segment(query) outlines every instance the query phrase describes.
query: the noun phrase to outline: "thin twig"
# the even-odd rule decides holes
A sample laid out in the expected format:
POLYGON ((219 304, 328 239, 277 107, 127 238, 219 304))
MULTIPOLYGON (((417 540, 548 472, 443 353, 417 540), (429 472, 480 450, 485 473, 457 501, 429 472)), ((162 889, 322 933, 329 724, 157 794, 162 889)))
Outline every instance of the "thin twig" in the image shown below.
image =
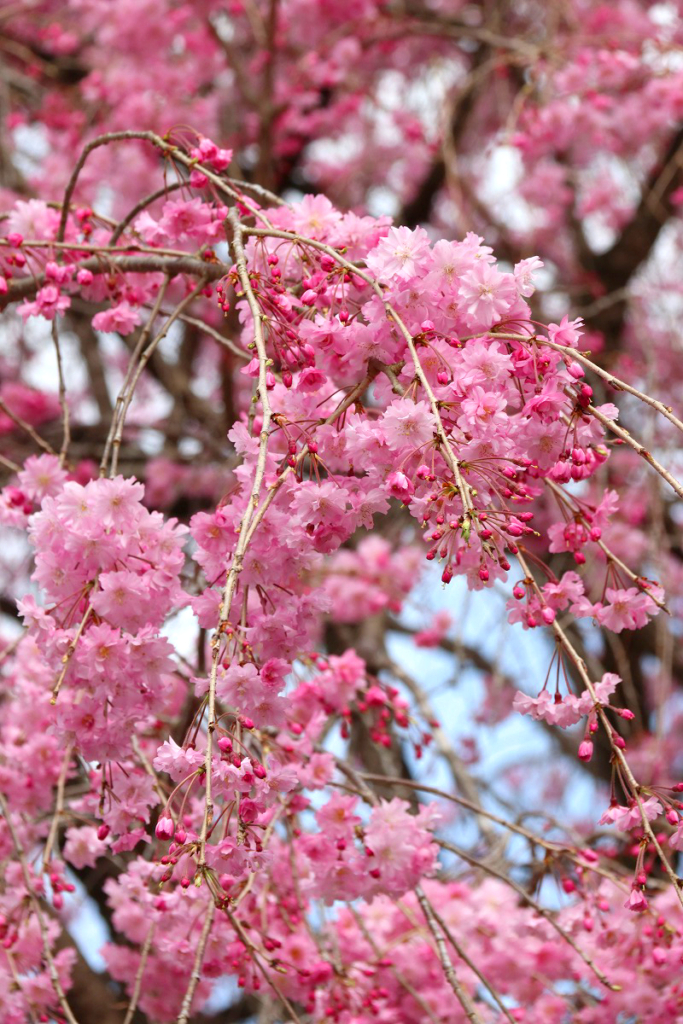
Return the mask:
MULTIPOLYGON (((456 784, 468 799, 469 806, 477 816, 482 834, 493 850, 499 849, 501 837, 490 826, 483 811, 475 783, 451 744, 444 730, 437 724, 431 724, 431 728, 437 748, 447 763, 456 784)), ((425 692, 413 677, 394 662, 389 662, 387 668, 411 693, 423 718, 430 723, 436 723, 437 719, 425 692)))
MULTIPOLYGON (((395 965, 391 963, 389 969, 402 987, 412 996, 434 1024, 441 1024, 426 1001, 395 965)), ((351 903, 347 903, 347 907, 354 918, 361 933, 371 948, 377 960, 382 959, 382 954, 373 937, 358 911, 351 903)))
MULTIPOLYGON (((16 414, 8 407, 2 398, 0 398, 0 411, 4 412, 19 428, 25 431, 40 448, 47 453, 53 455, 57 454, 54 448, 36 432, 32 425, 16 414)), ((18 466, 16 471, 21 471, 18 466)))
POLYGON ((135 979, 134 986, 130 1001, 123 1024, 131 1024, 139 1000, 144 972, 154 936, 156 926, 156 922, 153 921, 149 929, 143 946, 141 952, 141 957, 135 979))
MULTIPOLYGON (((641 788, 634 776, 623 752, 615 743, 615 735, 604 709, 597 696, 594 685, 587 671, 584 661, 574 647, 556 618, 550 626, 562 648, 575 667, 586 689, 590 694, 595 704, 596 714, 602 725, 609 741, 613 757, 618 763, 638 808, 644 833, 655 848, 664 870, 672 884, 679 903, 683 906, 683 894, 681 890, 681 881, 676 874, 652 828, 651 824, 645 812, 640 794, 641 788)), ((542 592, 532 573, 521 549, 516 556, 522 570, 541 600, 542 592)))
MULTIPOLYGON (((634 583, 641 585, 643 580, 608 547, 602 539, 593 542, 603 551, 608 562, 613 562, 634 583)), ((560 505, 564 504, 568 505, 570 510, 576 509, 580 514, 580 509, 572 495, 567 494, 552 480, 545 478, 543 482, 555 495, 560 505)), ((648 592, 648 596, 657 606, 668 614, 671 614, 667 606, 654 595, 648 592)))
POLYGON ((504 1004, 498 991, 471 959, 462 945, 453 935, 447 924, 439 914, 434 905, 430 904, 432 914, 443 933, 453 947, 457 954, 475 975, 488 991, 503 1014, 511 1024, 517 1024, 504 1004))
MULTIPOLYGON (((142 273, 163 273, 172 278, 182 274, 197 277, 204 277, 209 281, 215 281, 225 276, 231 270, 229 266, 217 260, 208 261, 190 254, 167 256, 153 252, 119 256, 109 256, 102 250, 98 250, 100 254, 70 265, 76 270, 86 269, 95 275, 142 273)), ((45 273, 9 281, 8 292, 0 297, 0 310, 22 298, 26 298, 35 294, 45 281, 45 273)))
POLYGON ((109 240, 109 245, 114 247, 125 230, 132 222, 139 213, 160 198, 164 198, 170 193, 189 186, 189 182, 182 179, 181 181, 173 182, 167 184, 140 200, 117 225, 109 240))
POLYGON ((38 923, 41 936, 44 954, 53 988, 65 1017, 70 1024, 78 1024, 66 998, 52 953, 47 925, 38 898, 35 893, 28 867, 24 850, 12 820, 9 808, 4 795, 0 791, 0 808, 6 821, 20 866, 28 897, 33 907, 38 923))
POLYGON ((587 411, 593 415, 605 428, 613 433, 649 463, 662 478, 669 484, 679 497, 683 499, 683 486, 644 446, 634 439, 626 429, 617 425, 614 421, 609 419, 593 406, 589 405, 587 411))
POLYGON ((130 390, 137 362, 143 350, 157 316, 170 281, 170 277, 166 276, 157 296, 152 310, 145 326, 141 332, 129 360, 125 377, 116 400, 113 417, 105 444, 99 470, 100 477, 105 474, 110 452, 117 434, 119 423, 125 409, 131 400, 126 398, 130 390))
MULTIPOLYGON (((586 861, 571 848, 564 844, 547 840, 521 825, 503 818, 487 809, 464 798, 421 782, 390 776, 359 772, 360 777, 371 782, 379 782, 385 785, 401 786, 440 797, 483 816, 504 828, 527 839, 530 843, 539 845, 551 855, 566 858, 586 870, 586 861)), ((590 871, 602 876, 616 886, 624 888, 623 884, 617 876, 595 864, 591 864, 590 871)))
POLYGON ((56 704, 58 695, 64 680, 72 657, 89 619, 93 612, 92 606, 89 604, 78 626, 75 634, 62 658, 62 667, 52 690, 51 704, 56 704))
MULTIPOLYGON (((188 169, 198 169, 218 189, 233 200, 238 199, 249 206, 249 202, 232 188, 226 181, 210 169, 185 153, 182 149, 151 131, 118 131, 104 134, 90 141, 84 148, 75 166, 64 193, 60 222, 57 237, 57 242, 63 242, 72 196, 82 169, 90 153, 101 146, 118 141, 132 141, 137 140, 149 142, 166 155, 181 163, 188 169)), ((267 218, 256 209, 251 207, 250 212, 268 224, 267 218)))
POLYGON ((0 454, 0 464, 13 473, 17 473, 21 472, 21 466, 10 459, 0 454))
POLYGON ((205 950, 215 911, 215 906, 212 899, 207 906, 206 915, 197 947, 188 986, 183 999, 180 1012, 177 1019, 177 1024, 187 1024, 194 995, 201 976, 201 971, 205 950))
MULTIPOLYGON (((192 302, 205 286, 207 278, 200 278, 192 290, 179 304, 163 325, 161 329, 140 356, 139 363, 132 376, 131 381, 120 410, 118 421, 112 442, 111 469, 109 474, 112 478, 116 475, 126 415, 134 394, 139 379, 149 360, 162 340, 165 338, 174 322, 179 318, 183 310, 192 302)), ((150 329, 156 314, 154 310, 147 325, 150 329)))
POLYGON ((59 456, 59 463, 62 468, 66 460, 70 441, 70 413, 67 398, 67 394, 57 322, 56 314, 52 321, 51 333, 56 356, 59 387, 59 400, 62 413, 62 422, 63 438, 59 456))
POLYGON ((184 322, 195 326, 208 335, 213 338, 221 345, 226 348, 234 355, 238 358, 247 362, 251 361, 251 355, 246 352, 229 339, 220 334, 217 330, 200 319, 184 314, 179 318, 184 322))
POLYGON ((220 603, 218 624, 211 641, 212 652, 207 705, 207 736, 205 756, 205 807, 199 840, 199 870, 204 872, 206 864, 206 846, 209 830, 213 817, 212 785, 211 781, 213 746, 213 736, 216 726, 216 689, 223 630, 229 618, 232 601, 237 585, 250 535, 249 526, 259 503, 259 497, 263 480, 265 474, 271 412, 267 388, 267 356, 263 325, 262 313, 252 289, 248 271, 242 235, 244 230, 234 207, 227 216, 233 232, 232 243, 237 271, 252 314, 255 344, 259 363, 258 393, 262 408, 262 422, 259 444, 259 448, 250 497, 240 522, 239 536, 226 578, 220 603))
MULTIPOLYGON (((267 972, 255 947, 240 922, 226 905, 223 908, 233 927, 247 950, 251 955, 252 959, 267 983, 273 990, 291 1015, 292 1019, 297 1024, 302 1024, 301 1020, 291 1003, 282 991, 272 976, 267 972)), ((178 1024, 185 1024, 179 1021, 178 1024)))
POLYGON ((453 964, 448 953, 445 939, 434 914, 432 906, 420 885, 415 887, 416 895, 422 909, 428 927, 433 936, 437 949, 439 959, 445 976, 468 1020, 473 1024, 484 1024, 476 1009, 467 990, 460 984, 453 964))
POLYGON ((72 753, 72 746, 68 744, 63 760, 57 785, 55 810, 52 819, 49 833, 46 842, 43 855, 42 868, 45 873, 48 869, 50 857, 57 833, 60 819, 63 812, 64 804, 64 794, 68 771, 72 753))
POLYGON ((493 867, 481 862, 466 851, 444 839, 435 837, 435 841, 443 848, 448 850, 473 867, 499 880, 517 892, 524 902, 530 906, 549 923, 558 934, 571 946, 602 984, 614 991, 620 991, 620 986, 612 984, 590 957, 575 941, 572 937, 557 921, 552 912, 540 904, 518 883, 493 867))

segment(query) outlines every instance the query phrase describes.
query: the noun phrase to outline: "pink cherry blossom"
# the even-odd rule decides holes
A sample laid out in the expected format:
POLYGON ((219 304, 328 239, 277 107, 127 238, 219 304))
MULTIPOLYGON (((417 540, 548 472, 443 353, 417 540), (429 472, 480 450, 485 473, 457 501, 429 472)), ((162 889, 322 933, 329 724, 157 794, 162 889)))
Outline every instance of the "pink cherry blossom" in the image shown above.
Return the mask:
POLYGON ((677 646, 681 608, 678 380, 683 370, 677 328, 680 215, 681 33, 668 5, 633 2, 566 4, 559 19, 537 5, 429 4, 425 10, 375 3, 202 4, 39 0, 2 11, 6 58, 2 149, 0 461, 0 682, 0 1006, 8 1024, 79 1017, 83 1003, 164 1023, 224 1012, 332 1024, 481 1020, 522 1020, 657 1024, 680 1017, 680 894, 674 882, 680 846, 680 702, 677 646), (101 952, 111 984, 103 985, 71 947, 83 912, 75 870, 111 934, 101 952), (595 793, 610 801, 596 833, 595 793), (518 883, 543 879, 529 904, 518 883))
POLYGON ((400 280, 408 280, 415 277, 421 265, 425 265, 429 252, 429 237, 422 227, 413 230, 403 227, 390 229, 375 248, 368 254, 366 261, 368 268, 382 278, 396 277, 400 280))
POLYGON ((116 332, 123 335, 128 335, 141 323, 140 312, 125 301, 115 306, 96 314, 93 320, 93 327, 104 332, 116 332))
POLYGON ((477 264, 474 269, 464 274, 458 288, 458 294, 466 311, 469 315, 473 326, 487 328, 498 322, 509 309, 516 292, 515 279, 510 275, 502 274, 490 264, 482 261, 477 264))

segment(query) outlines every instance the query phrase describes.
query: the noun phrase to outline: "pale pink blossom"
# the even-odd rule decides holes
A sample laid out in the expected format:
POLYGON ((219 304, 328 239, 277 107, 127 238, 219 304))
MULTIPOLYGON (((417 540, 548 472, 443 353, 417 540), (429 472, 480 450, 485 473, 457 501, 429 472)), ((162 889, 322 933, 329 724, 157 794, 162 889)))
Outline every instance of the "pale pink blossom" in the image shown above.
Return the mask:
POLYGON ((107 333, 118 333, 122 335, 129 335, 141 322, 139 310, 125 301, 115 306, 96 314, 93 318, 93 327, 97 330, 107 333))
POLYGON ((423 228, 409 229, 405 227, 394 228, 392 227, 387 234, 367 256, 366 261, 369 270, 384 280, 394 276, 400 280, 406 281, 414 277, 422 265, 426 263, 429 252, 429 237, 423 228))

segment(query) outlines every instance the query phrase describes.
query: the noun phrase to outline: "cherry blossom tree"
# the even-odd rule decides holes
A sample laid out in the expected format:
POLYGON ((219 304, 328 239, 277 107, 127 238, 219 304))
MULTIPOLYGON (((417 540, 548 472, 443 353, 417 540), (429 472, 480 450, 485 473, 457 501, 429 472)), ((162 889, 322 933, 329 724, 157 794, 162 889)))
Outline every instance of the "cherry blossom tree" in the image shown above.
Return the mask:
POLYGON ((683 882, 678 875, 683 847, 681 442, 680 262, 683 248, 683 22, 680 2, 388 0, 194 0, 8 0, 0 6, 0 474, 0 688, 0 1020, 5 1024, 196 1024, 229 1022, 663 1024, 683 1018, 683 882))

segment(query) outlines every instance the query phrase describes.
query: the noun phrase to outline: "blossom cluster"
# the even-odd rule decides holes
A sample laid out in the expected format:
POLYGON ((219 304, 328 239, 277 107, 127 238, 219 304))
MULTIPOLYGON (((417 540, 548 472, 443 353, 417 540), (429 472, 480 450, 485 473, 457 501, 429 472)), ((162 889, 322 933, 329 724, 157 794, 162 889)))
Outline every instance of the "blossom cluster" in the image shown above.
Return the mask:
POLYGON ((31 595, 19 602, 20 613, 37 642, 47 665, 54 664, 55 726, 65 741, 76 741, 85 758, 103 761, 122 758, 130 750, 133 723, 153 713, 174 675, 173 647, 159 632, 168 614, 186 602, 178 578, 184 563, 184 527, 143 506, 144 487, 132 479, 121 478, 92 480, 84 486, 68 479, 54 494, 43 497, 40 511, 30 518, 29 537, 36 551, 33 578, 47 600, 47 606, 39 606, 31 595))
MULTIPOLYGON (((442 807, 375 795, 358 767, 332 754, 331 731, 344 742, 361 726, 378 756, 396 746, 420 756, 438 725, 353 649, 325 654, 327 617, 345 625, 399 611, 422 571, 437 563, 444 585, 460 575, 472 591, 506 584, 528 555, 540 572, 513 585, 508 618, 528 628, 557 628, 558 615, 594 620, 615 633, 644 626, 660 609, 664 592, 614 557, 607 545, 618 511, 616 494, 597 485, 610 457, 605 424, 617 422, 616 405, 598 404, 577 360, 583 323, 567 316, 542 328, 529 306, 541 260, 528 257, 503 270, 480 235, 433 243, 426 231, 338 210, 321 194, 267 210, 239 191, 227 206, 210 188, 232 155, 203 136, 189 146, 190 176, 181 198, 164 196, 124 225, 116 258, 150 259, 149 270, 105 274, 91 250, 112 251, 113 226, 86 207, 61 215, 41 199, 19 200, 4 223, 0 259, 7 291, 22 290, 19 318, 53 322, 84 299, 95 332, 148 338, 165 299, 179 312, 193 292, 210 338, 232 313, 236 415, 226 435, 233 454, 224 496, 212 471, 171 472, 162 457, 149 465, 147 488, 129 473, 94 476, 52 453, 26 459, 0 497, 0 519, 25 533, 32 546, 35 590, 18 602, 26 632, 9 658, 7 690, 13 714, 2 721, 2 787, 28 844, 49 844, 51 797, 77 775, 83 789, 68 796, 68 823, 49 869, 52 906, 62 909, 61 859, 80 872, 111 856, 127 855, 125 871, 105 884, 116 929, 131 945, 106 948, 108 970, 132 992, 139 968, 147 978, 139 1006, 156 1020, 176 1019, 201 954, 198 1006, 210 996, 212 979, 229 972, 253 992, 266 980, 315 1019, 350 1024, 368 1014, 389 1020, 466 1019, 447 976, 423 898, 431 898, 445 922, 471 940, 483 969, 511 1001, 519 1021, 531 1003, 550 1020, 566 1017, 567 999, 548 994, 546 983, 588 985, 590 962, 503 887, 444 882, 437 854, 442 807), (174 504, 190 478, 202 484, 201 507, 184 526, 155 508, 174 504), (510 953, 522 939, 538 961, 538 973, 516 971, 510 953), (410 529, 395 543, 368 533, 384 516, 410 529), (172 618, 176 616, 197 647, 194 662, 174 638, 172 618), (550 554, 570 554, 576 567, 557 577, 546 564, 550 554), (220 262, 226 217, 231 218, 233 264, 220 262), (211 906, 217 920, 203 941, 192 931, 211 906), (311 922, 334 914, 334 943, 311 922), (606 558, 605 579, 599 580, 585 553, 606 558)), ((631 950, 617 922, 625 916, 586 871, 583 858, 566 893, 583 888, 580 913, 569 906, 560 916, 571 933, 594 943, 611 972, 631 950)), ((594 734, 621 679, 608 673, 579 694, 516 695, 511 707, 554 726, 587 725, 578 758, 589 761, 594 734)), ((680 819, 674 799, 633 792, 629 803, 612 802, 603 819, 650 845, 649 823, 664 818, 673 829, 668 848, 680 849, 680 819)), ((654 965, 643 986, 649 998, 679 1005, 673 970, 681 935, 668 925, 666 896, 659 923, 642 940, 654 965)), ((37 876, 25 900, 6 896, 6 950, 32 944, 26 963, 45 988, 29 901, 47 894, 37 876)), ((17 416, 36 426, 62 413, 51 400, 16 388, 5 400, 15 414, 0 429, 14 431, 17 416)), ((11 1024, 28 1007, 57 1012, 51 995, 23 988, 13 1000, 11 1024)), ((576 1019, 603 1022, 626 1008, 612 992, 576 1019)), ((627 910, 647 912, 647 873, 639 860, 627 910)), ((450 626, 442 615, 418 642, 438 645, 450 626)), ((482 979, 464 971, 466 988, 475 992, 482 979)), ((10 852, 12 838, 3 824, 0 842, 10 852)), ((621 737, 608 733, 616 755, 621 737)))

